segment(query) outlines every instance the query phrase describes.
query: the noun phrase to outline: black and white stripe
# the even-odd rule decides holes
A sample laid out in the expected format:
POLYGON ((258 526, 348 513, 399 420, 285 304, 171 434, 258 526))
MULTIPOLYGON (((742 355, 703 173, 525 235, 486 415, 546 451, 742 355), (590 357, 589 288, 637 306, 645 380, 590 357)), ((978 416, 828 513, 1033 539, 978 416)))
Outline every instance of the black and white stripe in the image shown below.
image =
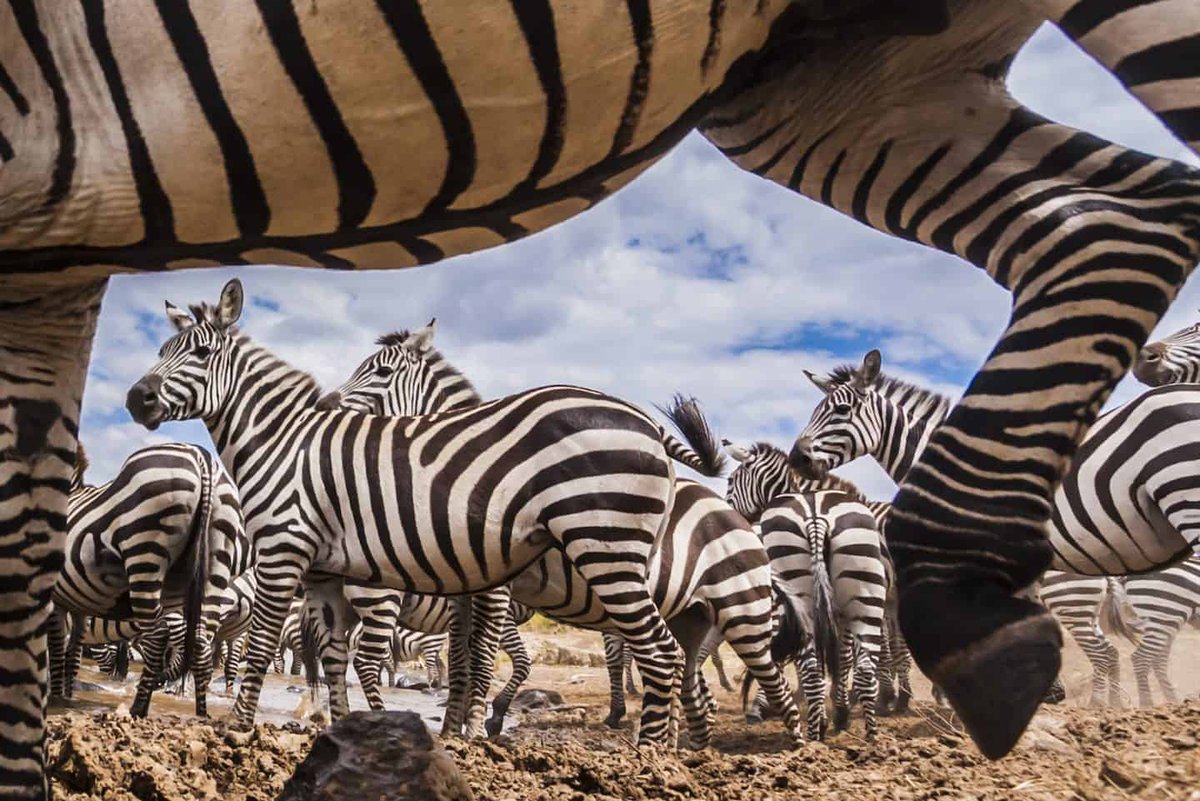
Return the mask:
POLYGON ((21 566, 20 629, 2 657, 15 682, 0 728, 0 784, 47 794, 41 766, 45 596, 37 587, 54 579, 63 524, 55 524, 44 556, 35 519, 61 520, 89 348, 104 277, 116 271, 265 263, 344 268, 422 264, 518 238, 593 206, 698 127, 737 164, 879 229, 960 256, 1014 293, 1014 313, 1001 343, 899 494, 892 537, 915 650, 927 670, 944 676, 969 729, 992 755, 1009 750, 1042 694, 1033 685, 1017 704, 986 703, 1018 644, 1043 685, 1057 672, 1057 632, 1041 610, 1011 592, 1030 586, 1049 561, 1041 531, 1050 495, 1080 438, 1200 254, 1200 188, 1195 169, 1141 154, 1039 117, 1007 94, 1004 80, 1015 53, 1043 22, 1053 22, 1112 73, 1195 152, 1200 148, 1200 102, 1196 93, 1200 8, 1173 0, 1127 4, 1093 0, 1031 0, 1025 3, 954 2, 897 10, 892 3, 829 5, 766 0, 634 0, 612 7, 544 0, 471 13, 455 4, 328 2, 319 11, 245 3, 231 9, 159 2, 151 14, 102 3, 67 5, 11 0, 0 6, 0 29, 12 32, 0 50, 1 273, 14 290, 2 310, 7 372, 0 394, 6 420, 0 450, 20 456, 7 470, 0 520, 21 532, 4 558, 21 566), (162 86, 181 99, 169 125, 151 125, 162 86), (927 626, 946 603, 979 606, 927 626), (958 593, 952 585, 982 583, 989 593, 958 593), (597 42, 611 58, 583 57, 597 42))

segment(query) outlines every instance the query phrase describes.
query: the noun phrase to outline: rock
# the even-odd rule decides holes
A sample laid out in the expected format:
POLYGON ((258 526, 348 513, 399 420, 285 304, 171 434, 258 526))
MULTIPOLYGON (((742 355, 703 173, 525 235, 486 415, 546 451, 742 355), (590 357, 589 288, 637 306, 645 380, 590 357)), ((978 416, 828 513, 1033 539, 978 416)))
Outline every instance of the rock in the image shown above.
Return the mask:
POLYGON ((401 711, 353 712, 324 731, 314 740, 311 751, 285 785, 278 801, 463 801, 473 798, 470 789, 449 755, 437 742, 416 713, 401 711))
POLYGON ((510 709, 516 711, 540 710, 560 706, 564 703, 562 696, 557 691, 532 688, 527 688, 519 692, 513 700, 510 709))

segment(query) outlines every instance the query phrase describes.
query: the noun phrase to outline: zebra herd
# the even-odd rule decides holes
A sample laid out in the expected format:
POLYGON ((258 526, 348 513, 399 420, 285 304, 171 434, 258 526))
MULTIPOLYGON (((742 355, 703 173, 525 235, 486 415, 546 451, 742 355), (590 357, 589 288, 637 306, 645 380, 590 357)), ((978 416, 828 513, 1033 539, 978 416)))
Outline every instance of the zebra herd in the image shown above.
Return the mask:
MULTIPOLYGON (((880 353, 812 380, 824 395, 789 454, 765 442, 740 447, 716 437, 696 402, 679 396, 662 411, 683 436, 680 440, 635 407, 592 390, 554 385, 487 402, 432 344, 436 325, 390 334, 338 389, 321 396, 312 377, 287 365, 237 329, 244 293, 236 278, 225 286, 218 303, 166 308, 176 333, 162 345, 158 363, 128 391, 127 407, 134 419, 152 429, 165 420, 201 419, 211 431, 220 461, 194 445, 151 446, 131 455, 112 482, 85 485, 83 452, 71 494, 67 563, 53 594, 52 671, 54 693, 69 696, 82 645, 133 641, 145 663, 132 712, 146 715, 152 689, 190 668, 200 715, 213 667, 223 658, 227 690, 241 662, 245 673, 233 714, 252 722, 266 669, 289 649, 306 662, 310 684, 323 672, 334 721, 350 711, 345 679, 351 655, 370 708, 381 709, 380 672, 400 658, 421 657, 435 686, 444 680, 440 652, 448 643, 450 695, 442 733, 496 733, 532 664, 517 629, 535 613, 603 634, 612 691, 609 726, 625 716, 623 676, 632 658, 646 686, 638 741, 663 741, 675 699, 680 700, 692 748, 709 744, 715 705, 700 666, 726 642, 762 688, 746 714, 753 720, 774 706, 796 742, 825 737, 828 672, 836 728, 848 726, 852 695, 861 703, 867 738, 875 737, 877 712, 906 709, 912 697, 907 646, 898 624, 894 568, 887 537, 891 503, 869 500, 831 470, 870 454, 899 482, 947 415, 950 399, 884 374, 880 353), (497 648, 512 657, 513 673, 484 720, 497 648), (732 458, 724 499, 699 482, 675 477, 674 461, 714 478, 724 475, 732 458), (794 663, 808 717, 804 725, 782 669, 794 663), (370 462, 386 483, 364 482, 362 463, 370 462)), ((1047 532, 1056 558, 1040 585, 1040 598, 1094 663, 1092 703, 1122 703, 1116 654, 1099 622, 1138 641, 1133 661, 1141 703, 1150 704, 1150 672, 1174 701, 1166 666, 1174 636, 1200 609, 1193 429, 1200 420, 1200 387, 1173 381, 1193 368, 1183 333, 1145 348, 1137 375, 1160 385, 1099 419, 1058 492, 1047 532)))

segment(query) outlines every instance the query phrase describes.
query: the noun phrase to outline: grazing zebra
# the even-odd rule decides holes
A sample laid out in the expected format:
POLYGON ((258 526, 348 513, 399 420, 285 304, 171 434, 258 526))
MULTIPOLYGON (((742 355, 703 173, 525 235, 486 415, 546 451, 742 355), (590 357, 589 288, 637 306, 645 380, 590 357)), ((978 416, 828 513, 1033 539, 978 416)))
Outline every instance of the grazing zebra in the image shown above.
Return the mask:
MULTIPOLYGON (((754 443, 748 447, 737 446, 726 440, 722 440, 726 451, 739 465, 728 476, 726 497, 732 507, 753 521, 758 521, 770 502, 784 495, 826 489, 839 490, 855 497, 869 509, 883 538, 881 546, 888 589, 886 601, 884 638, 879 656, 877 710, 886 713, 890 711, 902 712, 908 709, 912 696, 910 673, 911 661, 896 617, 896 599, 889 555, 887 551, 885 526, 891 510, 890 501, 866 501, 852 483, 830 473, 818 480, 801 479, 789 468, 787 455, 780 448, 765 442, 754 443)), ((844 651, 841 659, 842 671, 848 670, 853 663, 853 655, 844 651)), ((841 697, 845 676, 836 674, 835 697, 841 697)), ((808 680, 809 686, 815 686, 815 680, 808 680)), ((839 718, 844 714, 839 708, 839 718)))
POLYGON ((10 619, 22 623, 0 633, 8 675, 0 784, 26 796, 46 796, 42 739, 47 591, 61 562, 66 491, 91 338, 108 274, 246 262, 366 269, 427 263, 520 238, 589 208, 646 169, 695 128, 738 165, 883 231, 959 255, 1014 293, 1009 327, 964 405, 899 496, 892 536, 914 652, 927 671, 942 674, 971 731, 994 757, 1011 748, 1057 669, 1057 628, 1010 592, 1031 584, 1049 559, 1041 535, 1049 497, 1079 438, 1196 261, 1198 188, 1194 170, 1046 121, 1009 96, 1004 84, 1013 56, 1043 22, 1055 22, 1195 151, 1200 10, 1192 3, 1074 0, 807 3, 782 0, 638 0, 618 9, 551 0, 513 5, 328 1, 320 4, 156 5, 154 14, 122 3, 49 4, 12 0, 0 10, 0 87, 0 272, 5 283, 0 336, 7 363, 0 394, 4 425, 1 524, 15 529, 10 619), (1018 703, 1001 683, 1014 647, 1031 657, 1018 703), (967 594, 928 577, 939 574, 992 591, 967 594), (180 99, 166 115, 159 100, 163 86, 180 99), (1048 432, 1035 446, 1018 434, 1033 426, 1048 432), (976 500, 987 497, 995 510, 981 521, 976 500), (1022 381, 996 391, 1017 365, 1022 381), (978 607, 938 617, 946 604, 978 607), (1124 264, 1115 296, 1111 263, 1124 264), (1003 572, 984 563, 992 553, 1004 560, 1003 572), (994 484, 1016 485, 996 500, 994 484))
POLYGON ((167 419, 204 419, 223 461, 241 489, 247 529, 255 544, 258 586, 244 676, 233 716, 239 726, 251 726, 265 671, 275 651, 287 606, 305 575, 344 576, 421 593, 464 594, 502 585, 550 549, 567 554, 632 648, 646 684, 640 738, 649 743, 665 739, 678 659, 675 639, 662 620, 644 580, 649 554, 671 507, 674 472, 662 426, 632 406, 589 389, 562 386, 542 387, 461 411, 395 420, 351 411, 316 409, 317 388, 312 376, 292 368, 232 328, 242 313, 243 292, 239 280, 227 283, 216 307, 195 307, 192 316, 170 305, 167 311, 178 332, 163 345, 158 362, 128 391, 127 406, 134 420, 152 429, 167 419))
MULTIPOLYGON (((79 617, 90 615, 128 623, 111 641, 130 638, 135 632, 152 630, 165 611, 182 608, 190 626, 182 659, 191 666, 199 639, 211 670, 210 639, 216 634, 222 607, 231 602, 230 578, 246 569, 250 551, 244 535, 237 491, 214 457, 194 445, 172 444, 147 447, 129 455, 113 479, 101 485, 85 485, 86 454, 78 455, 69 506, 66 562, 52 593, 56 608, 79 617)), ((139 716, 147 713, 153 685, 143 683, 131 712, 139 716)), ((76 636, 68 646, 67 660, 77 664, 79 641, 76 636)), ((206 692, 201 688, 196 697, 196 714, 206 714, 206 692)), ((69 684, 61 689, 69 694, 69 684)))
MULTIPOLYGON (((765 553, 744 519, 700 484, 679 479, 667 527, 651 553, 649 579, 655 603, 683 645, 685 654, 683 689, 691 744, 698 749, 708 742, 711 733, 707 715, 713 701, 698 667, 714 647, 708 636, 713 626, 729 642, 774 701, 781 703, 787 729, 799 738, 799 721, 784 679, 768 656, 771 633, 771 581, 765 553)), ((440 413, 446 403, 461 409, 477 408, 481 400, 468 380, 432 347, 433 323, 415 332, 400 332, 381 338, 379 350, 367 357, 341 387, 322 400, 321 406, 343 406, 395 416, 415 410, 440 413)), ((551 551, 512 582, 513 598, 562 622, 613 633, 614 626, 572 562, 561 551, 551 551)), ((687 445, 668 437, 672 456, 708 475, 720 475, 725 461, 697 405, 677 397, 672 408, 663 410, 688 441, 687 445)), ((621 661, 615 656, 625 645, 610 638, 606 643, 612 691, 608 724, 615 727, 624 715, 624 696, 619 692, 621 661)), ((503 692, 493 703, 493 715, 487 725, 489 732, 499 732, 510 698, 503 692)), ((473 691, 471 705, 482 705, 482 697, 473 691)))
POLYGON ((1124 581, 1129 604, 1141 622, 1140 637, 1132 657, 1133 667, 1138 687, 1140 706, 1147 707, 1153 704, 1150 681, 1151 671, 1157 679, 1166 703, 1175 703, 1178 697, 1169 677, 1169 665, 1171 649, 1180 630, 1200 613, 1200 555, 1164 570, 1130 577, 1124 581))
POLYGON ((1200 322, 1185 327, 1160 340, 1148 343, 1139 350, 1132 372, 1141 383, 1153 387, 1176 383, 1200 383, 1200 322))

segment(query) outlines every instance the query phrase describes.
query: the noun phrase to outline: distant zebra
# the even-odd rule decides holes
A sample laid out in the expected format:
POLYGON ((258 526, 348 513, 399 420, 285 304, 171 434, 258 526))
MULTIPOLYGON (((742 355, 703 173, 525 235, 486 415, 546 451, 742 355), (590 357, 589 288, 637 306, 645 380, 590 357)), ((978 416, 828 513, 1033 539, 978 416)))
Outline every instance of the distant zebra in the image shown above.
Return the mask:
MULTIPOLYGON (((891 711, 902 712, 908 709, 912 697, 911 678, 911 660, 896 617, 896 599, 891 563, 887 550, 885 525, 891 510, 890 501, 866 501, 854 484, 831 473, 818 480, 801 479, 790 469, 786 454, 779 448, 767 442, 758 442, 747 447, 737 446, 723 439, 726 452, 739 464, 728 478, 726 498, 732 506, 751 520, 757 521, 770 502, 785 494, 829 489, 843 491, 855 497, 868 508, 882 537, 881 548, 888 590, 886 598, 884 636, 879 656, 877 710, 885 714, 891 711)), ((854 656, 846 649, 853 643, 847 642, 840 660, 844 674, 853 663, 854 656)), ((841 698, 842 688, 846 687, 845 675, 834 676, 836 683, 835 696, 841 698)), ((839 719, 844 713, 839 709, 839 719)))
MULTIPOLYGON (((407 419, 392 419, 348 411, 315 409, 317 383, 233 329, 244 306, 242 286, 236 279, 227 284, 216 307, 195 307, 192 314, 167 306, 177 333, 165 342, 155 365, 128 392, 127 406, 135 420, 152 429, 165 420, 203 419, 242 493, 248 531, 255 543, 259 583, 244 677, 233 715, 236 726, 252 725, 265 671, 275 652, 288 603, 307 573, 346 576, 428 594, 468 594, 503 584, 547 552, 563 552, 571 559, 634 651, 646 685, 640 740, 664 741, 679 662, 677 642, 663 621, 644 578, 650 553, 672 504, 674 472, 662 426, 634 407, 593 390, 562 386, 534 389, 462 411, 407 419)), ((468 735, 482 731, 482 720, 468 720, 468 735)))
MULTIPOLYGON (((708 716, 713 701, 698 667, 711 646, 710 629, 715 626, 783 711, 785 724, 794 737, 802 737, 798 715, 784 679, 769 656, 771 633, 771 580, 767 555, 746 521, 713 493, 692 481, 676 480, 675 497, 665 533, 653 544, 648 575, 655 603, 683 645, 685 654, 683 693, 691 745, 702 748, 711 735, 708 716)), ((381 348, 367 358, 344 384, 321 404, 343 404, 377 413, 395 414, 403 410, 439 408, 438 403, 453 402, 465 409, 477 408, 480 400, 467 379, 432 348, 433 324, 414 333, 400 332, 380 339, 381 348)), ((558 550, 551 550, 512 581, 513 598, 555 619, 581 627, 613 632, 617 627, 570 559, 558 550)), ((723 457, 695 402, 677 398, 671 409, 664 410, 689 441, 690 448, 677 444, 671 451, 708 475, 719 475, 725 466, 723 457)), ((615 725, 623 715, 624 703, 617 678, 613 681, 609 725, 615 725)), ((499 731, 508 702, 500 696, 494 702, 488 731, 499 731)), ((610 637, 606 653, 616 653, 622 645, 610 637)), ((610 677, 620 672, 620 661, 609 661, 610 677)), ((597 555, 588 558, 604 561, 608 558, 597 555)))
POLYGON ((430 634, 410 630, 398 626, 395 631, 390 648, 389 658, 384 666, 390 674, 389 684, 399 687, 398 665, 403 662, 423 661, 426 669, 427 679, 430 687, 435 689, 442 686, 446 672, 445 664, 442 658, 442 653, 448 641, 448 634, 430 634))
MULTIPOLYGON (((1200 614, 1200 556, 1195 556, 1179 564, 1157 572, 1132 576, 1125 580, 1125 590, 1130 604, 1141 623, 1140 639, 1132 656, 1133 668, 1138 687, 1140 706, 1147 707, 1153 704, 1150 681, 1150 673, 1157 679, 1166 703, 1176 703, 1178 696, 1169 677, 1169 666, 1171 649, 1178 634, 1186 624, 1200 614)), ((1189 657, 1188 664, 1190 669, 1194 664, 1194 658, 1189 657)))
MULTIPOLYGON (((249 559, 237 490, 214 457, 201 448, 184 443, 146 447, 129 456, 111 481, 94 487, 83 483, 88 459, 80 450, 69 501, 65 564, 52 593, 55 607, 64 614, 100 616, 115 623, 109 630, 115 641, 151 631, 166 610, 182 609, 189 622, 189 634, 182 658, 195 669, 198 641, 211 671, 210 642, 217 629, 222 608, 232 602, 231 577, 245 570, 249 559)), ((146 715, 154 682, 139 684, 139 694, 130 712, 136 716, 146 715)), ((206 715, 206 681, 196 696, 196 714, 206 715)), ((66 662, 77 662, 79 640, 74 637, 67 643, 66 662)), ((158 663, 148 660, 146 669, 152 672, 158 663)), ((70 694, 70 684, 61 686, 61 693, 70 694)), ((52 654, 52 665, 60 660, 52 654)))

